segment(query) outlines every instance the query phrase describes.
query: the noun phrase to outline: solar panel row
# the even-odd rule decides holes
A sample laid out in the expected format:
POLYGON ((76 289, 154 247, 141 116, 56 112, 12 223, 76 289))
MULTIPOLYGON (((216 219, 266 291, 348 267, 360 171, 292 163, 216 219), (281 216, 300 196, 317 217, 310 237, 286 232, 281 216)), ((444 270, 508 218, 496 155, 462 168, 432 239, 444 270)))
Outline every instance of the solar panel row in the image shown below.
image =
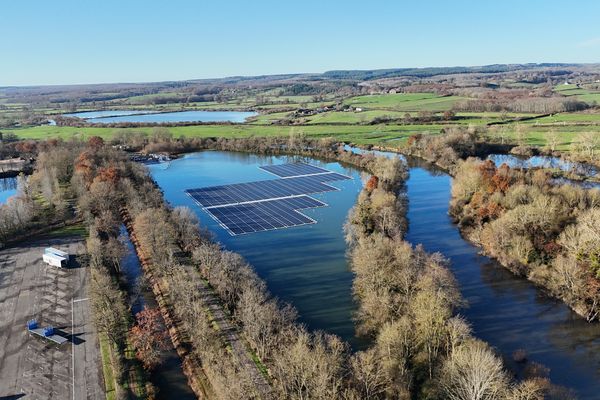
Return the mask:
POLYGON ((280 177, 288 177, 330 172, 328 170, 308 164, 304 163, 295 163, 291 164, 272 165, 264 166, 258 167, 280 177))
POLYGON ((229 204, 235 204, 254 201, 325 192, 340 190, 324 183, 330 181, 352 179, 344 175, 336 173, 326 173, 316 175, 279 179, 260 181, 195 189, 189 189, 185 191, 203 207, 210 207, 229 204))
POLYGON ((316 221, 295 210, 327 206, 326 204, 308 196, 300 196, 291 198, 272 200, 268 200, 237 205, 229 205, 213 207, 204 209, 232 235, 237 235, 256 232, 272 230, 315 223, 316 221))
POLYGON ((315 223, 315 221, 297 210, 326 206, 326 204, 306 195, 313 193, 317 193, 340 190, 325 183, 327 182, 351 179, 350 177, 307 164, 299 163, 259 167, 282 178, 269 180, 185 190, 187 194, 191 196, 213 218, 232 235, 237 235, 315 223))

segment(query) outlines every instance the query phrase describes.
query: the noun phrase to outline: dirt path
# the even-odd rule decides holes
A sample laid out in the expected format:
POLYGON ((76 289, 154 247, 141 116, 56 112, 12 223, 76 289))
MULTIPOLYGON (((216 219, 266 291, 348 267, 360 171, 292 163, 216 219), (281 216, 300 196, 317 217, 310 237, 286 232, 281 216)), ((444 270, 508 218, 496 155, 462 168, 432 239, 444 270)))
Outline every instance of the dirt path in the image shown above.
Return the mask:
POLYGON ((208 306, 214 321, 218 326, 223 335, 225 342, 230 345, 231 351, 243 370, 248 372, 257 389, 257 393, 261 398, 266 399, 270 398, 272 394, 271 386, 252 358, 246 343, 236 325, 232 323, 230 318, 224 311, 218 298, 208 287, 203 285, 200 288, 204 303, 208 306))

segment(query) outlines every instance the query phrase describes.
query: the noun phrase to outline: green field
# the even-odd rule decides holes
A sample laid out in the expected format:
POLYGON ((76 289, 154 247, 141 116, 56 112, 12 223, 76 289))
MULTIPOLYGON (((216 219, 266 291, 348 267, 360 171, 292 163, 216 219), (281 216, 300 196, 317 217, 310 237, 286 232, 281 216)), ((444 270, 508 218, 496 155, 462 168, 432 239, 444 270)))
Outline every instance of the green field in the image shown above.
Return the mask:
POLYGON ((525 123, 536 124, 541 124, 564 123, 600 123, 600 113, 560 113, 554 115, 536 119, 528 121, 525 123))
MULTIPOLYGON (((380 144, 390 140, 403 140, 414 133, 430 133, 435 134, 440 132, 441 125, 372 125, 324 126, 315 125, 295 126, 261 125, 246 124, 248 125, 205 125, 174 127, 168 128, 174 137, 238 137, 261 136, 288 136, 291 132, 302 133, 308 136, 317 137, 333 137, 342 141, 349 141, 359 144, 380 144)), ((85 139, 91 136, 99 136, 109 140, 116 131, 151 133, 153 128, 148 127, 142 128, 124 128, 120 129, 101 127, 89 127, 83 128, 48 126, 39 126, 5 131, 16 134, 20 139, 40 139, 61 138, 66 140, 71 139, 85 139)))
POLYGON ((394 119, 404 118, 405 112, 378 110, 357 112, 349 111, 344 112, 340 111, 327 112, 307 117, 307 123, 312 124, 342 123, 347 124, 352 124, 367 123, 372 121, 376 118, 387 117, 394 119))
POLYGON ((265 114, 261 114, 257 116, 252 118, 249 123, 254 124, 260 124, 267 125, 275 121, 287 118, 291 115, 291 112, 277 112, 275 113, 265 114))
POLYGON ((600 91, 595 90, 591 90, 573 85, 566 85, 557 85, 554 89, 554 91, 568 97, 573 97, 577 99, 591 104, 593 103, 600 104, 600 91))
POLYGON ((355 107, 362 108, 366 110, 412 111, 423 111, 440 112, 452 109, 452 106, 457 102, 466 99, 458 96, 441 96, 431 93, 403 93, 401 94, 392 94, 376 95, 358 96, 345 100, 344 103, 355 107))

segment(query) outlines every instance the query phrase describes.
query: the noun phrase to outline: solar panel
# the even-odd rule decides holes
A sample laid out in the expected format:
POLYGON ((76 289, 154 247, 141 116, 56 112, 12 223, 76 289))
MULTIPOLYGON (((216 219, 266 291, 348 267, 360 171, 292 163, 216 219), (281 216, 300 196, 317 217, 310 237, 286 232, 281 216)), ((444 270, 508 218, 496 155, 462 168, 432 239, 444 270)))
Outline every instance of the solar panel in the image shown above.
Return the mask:
POLYGON ((186 190, 187 193, 199 204, 203 207, 210 207, 220 205, 232 204, 293 196, 326 192, 340 190, 323 182, 352 179, 344 175, 336 173, 329 172, 322 174, 287 178, 218 186, 203 188, 186 190))
POLYGON ((229 205, 210 207, 205 209, 216 221, 232 235, 239 235, 249 233, 279 229, 316 223, 313 219, 296 210, 326 206, 326 204, 308 196, 299 196, 290 198, 260 201, 256 202, 234 205, 229 205))
POLYGON ((316 223, 315 221, 297 210, 326 206, 326 204, 306 195, 311 194, 340 190, 327 182, 352 179, 348 176, 326 170, 322 168, 303 163, 262 166, 260 168, 281 178, 276 179, 192 189, 184 191, 189 195, 215 220, 232 235, 237 235, 316 223))
POLYGON ((289 164, 272 165, 264 166, 258 167, 268 172, 281 177, 288 177, 330 172, 328 170, 308 164, 304 163, 293 163, 289 164))

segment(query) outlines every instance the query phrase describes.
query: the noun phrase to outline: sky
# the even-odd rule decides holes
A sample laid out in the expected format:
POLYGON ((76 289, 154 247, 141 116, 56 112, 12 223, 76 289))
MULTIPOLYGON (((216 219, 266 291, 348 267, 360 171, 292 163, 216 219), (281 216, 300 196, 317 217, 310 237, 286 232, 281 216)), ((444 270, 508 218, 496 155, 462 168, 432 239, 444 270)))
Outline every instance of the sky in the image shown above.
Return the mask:
POLYGON ((563 1, 547 0, 440 0, 436 1, 328 0, 277 1, 247 0, 242 1, 124 0, 69 1, 63 0, 1 0, 0 5, 0 86, 21 85, 129 82, 141 82, 310 72, 315 73, 336 69, 371 69, 407 67, 487 65, 497 63, 560 62, 585 63, 600 62, 600 0, 563 1))

